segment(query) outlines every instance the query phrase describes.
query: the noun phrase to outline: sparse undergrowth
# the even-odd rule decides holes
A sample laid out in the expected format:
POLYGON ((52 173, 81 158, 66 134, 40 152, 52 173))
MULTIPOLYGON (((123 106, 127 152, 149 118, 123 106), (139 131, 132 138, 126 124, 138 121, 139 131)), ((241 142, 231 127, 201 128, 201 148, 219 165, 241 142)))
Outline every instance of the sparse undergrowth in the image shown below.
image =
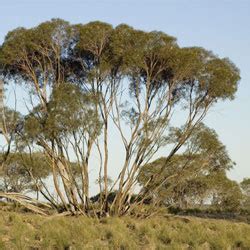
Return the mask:
POLYGON ((224 220, 202 219, 186 217, 166 216, 159 216, 148 219, 134 219, 129 217, 117 218, 107 218, 99 220, 80 217, 44 217, 32 214, 24 214, 12 212, 0 211, 0 249, 86 249, 250 249, 250 225, 243 223, 236 223, 224 220))

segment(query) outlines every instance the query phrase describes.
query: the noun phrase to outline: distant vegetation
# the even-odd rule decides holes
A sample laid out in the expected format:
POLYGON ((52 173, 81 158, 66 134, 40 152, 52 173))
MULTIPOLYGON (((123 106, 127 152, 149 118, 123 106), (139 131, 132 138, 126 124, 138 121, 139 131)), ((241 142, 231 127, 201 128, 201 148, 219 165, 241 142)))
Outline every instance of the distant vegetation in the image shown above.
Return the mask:
MULTIPOLYGON (((239 211, 248 213, 250 205, 250 182, 248 178, 239 184, 229 179, 226 174, 235 164, 230 158, 225 147, 214 130, 206 126, 203 121, 210 109, 219 101, 230 100, 234 98, 240 78, 238 68, 227 58, 219 58, 211 52, 199 47, 179 48, 175 38, 161 32, 144 32, 123 24, 116 27, 98 21, 86 24, 72 25, 62 20, 54 19, 30 29, 18 28, 8 33, 0 49, 0 75, 7 87, 14 85, 25 86, 26 110, 15 110, 5 106, 2 111, 1 134, 5 142, 1 151, 0 184, 2 202, 14 202, 42 215, 56 214, 60 213, 99 218, 103 217, 132 215, 136 217, 150 217, 162 209, 168 208, 172 211, 194 209, 239 213, 239 211), (98 174, 96 184, 99 188, 99 193, 94 197, 90 196, 90 172, 94 167, 98 174), (118 166, 112 166, 110 162, 117 152, 110 146, 112 140, 123 154, 118 166), (110 178, 111 168, 119 169, 118 176, 110 178), (164 152, 161 158, 156 159, 158 152, 164 152)), ((139 221, 134 225, 123 225, 120 220, 114 218, 118 225, 105 225, 106 235, 99 235, 98 228, 93 231, 93 235, 98 234, 95 244, 100 244, 103 240, 107 246, 115 244, 126 246, 132 244, 129 237, 122 243, 120 237, 135 229, 135 241, 144 246, 167 244, 176 239, 176 247, 187 244, 203 246, 212 234, 218 235, 218 246, 241 244, 241 230, 249 226, 232 224, 232 231, 227 231, 226 226, 210 224, 211 229, 201 230, 202 223, 194 221, 189 222, 194 226, 193 232, 187 231, 198 239, 181 242, 179 236, 175 234, 176 223, 167 225, 159 221, 154 225, 154 221, 148 221, 143 227, 139 221), (225 236, 221 236, 216 232, 220 228, 225 236), (155 230, 161 233, 156 237, 155 230), (231 241, 226 241, 232 236, 231 241)), ((48 232, 37 236, 34 231, 32 241, 44 246, 48 232)), ((74 244, 70 240, 70 231, 60 238, 61 244, 74 244)), ((51 223, 44 220, 29 224, 31 228, 43 228, 43 223, 51 223)), ((81 233, 85 221, 72 219, 81 233)), ((20 221, 20 227, 24 229, 24 234, 31 230, 20 221)), ((68 220, 55 219, 63 226, 68 220)), ((18 101, 13 94, 13 102, 18 101)))

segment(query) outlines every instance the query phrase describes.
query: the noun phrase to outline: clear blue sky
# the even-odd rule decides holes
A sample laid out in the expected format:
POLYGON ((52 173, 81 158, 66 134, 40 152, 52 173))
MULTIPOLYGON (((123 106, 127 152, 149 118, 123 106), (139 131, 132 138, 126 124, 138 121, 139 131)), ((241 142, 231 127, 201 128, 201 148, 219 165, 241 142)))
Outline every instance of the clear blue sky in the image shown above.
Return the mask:
POLYGON ((230 175, 233 179, 240 180, 244 177, 250 177, 250 80, 250 0, 177 0, 82 0, 0 0, 0 44, 7 32, 19 26, 30 27, 34 26, 44 21, 57 17, 70 21, 72 23, 84 23, 95 20, 100 20, 116 25, 121 23, 125 23, 144 30, 160 30, 177 37, 178 41, 181 46, 201 46, 212 51, 222 57, 229 57, 240 69, 242 78, 236 98, 233 102, 229 102, 217 105, 210 113, 205 122, 211 127, 215 128, 221 139, 228 149, 231 157, 237 164, 235 170, 231 171, 230 175))

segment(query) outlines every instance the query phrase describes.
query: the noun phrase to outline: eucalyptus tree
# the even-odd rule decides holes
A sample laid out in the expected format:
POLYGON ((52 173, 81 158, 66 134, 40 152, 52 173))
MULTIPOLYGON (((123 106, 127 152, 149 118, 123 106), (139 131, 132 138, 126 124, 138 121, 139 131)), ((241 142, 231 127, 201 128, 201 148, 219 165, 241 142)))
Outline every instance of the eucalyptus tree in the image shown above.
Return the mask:
MULTIPOLYGON (((151 199, 153 198, 155 202, 160 202, 170 206, 178 206, 182 208, 186 207, 188 205, 199 205, 206 201, 209 202, 213 197, 222 198, 222 193, 225 192, 227 184, 233 182, 226 177, 226 171, 231 169, 235 164, 230 158, 225 147, 220 141, 215 131, 207 127, 201 122, 196 128, 184 145, 184 150, 182 154, 175 154, 166 164, 166 158, 163 157, 143 166, 140 171, 138 179, 143 188, 148 189, 151 194, 151 199), (164 170, 159 178, 154 182, 150 182, 149 186, 145 186, 149 178, 160 170, 164 165, 164 170)), ((234 190, 228 189, 226 194, 229 194, 234 190)), ((178 131, 174 130, 173 139, 178 131)))
POLYGON ((242 207, 245 209, 250 210, 250 178, 244 178, 240 184, 241 189, 243 194, 243 202, 242 207))
POLYGON ((0 55, 1 72, 6 83, 24 84, 29 92, 32 106, 24 122, 24 128, 20 136, 27 145, 32 145, 34 149, 41 148, 51 160, 50 165, 53 172, 55 187, 65 209, 73 213, 88 214, 90 209, 89 190, 89 160, 95 151, 99 154, 99 179, 104 181, 103 190, 99 190, 104 194, 103 202, 100 206, 101 213, 122 215, 131 211, 128 198, 138 183, 138 175, 142 166, 149 162, 158 150, 167 145, 170 149, 163 165, 158 172, 151 176, 147 183, 151 183, 158 179, 164 170, 166 165, 192 134, 214 104, 220 100, 233 99, 240 78, 238 68, 228 59, 221 59, 209 51, 199 47, 182 48, 178 46, 175 38, 161 32, 144 32, 123 24, 114 28, 108 24, 100 22, 92 22, 87 24, 71 25, 66 21, 55 19, 30 29, 20 28, 8 33, 1 48, 0 55), (120 172, 110 189, 108 182, 110 159, 115 152, 110 151, 110 140, 114 129, 118 135, 115 139, 124 151, 124 159, 120 163, 120 172), (75 158, 81 174, 82 185, 75 181, 75 177, 69 163, 71 158, 75 158), (172 123, 180 112, 184 121, 173 135, 172 123), (107 203, 108 195, 113 189, 117 189, 117 194, 112 204, 107 203), (58 175, 64 185, 58 185, 58 175))
POLYGON ((215 183, 214 188, 211 193, 212 196, 211 205, 217 209, 223 211, 236 211, 241 207, 243 199, 243 195, 239 184, 235 181, 228 179, 226 175, 221 174, 221 175, 214 176, 214 177, 211 181, 211 183, 215 183))
MULTIPOLYGON (((0 183, 1 191, 8 192, 24 193, 25 192, 36 192, 38 197, 40 191, 47 199, 47 197, 42 188, 44 185, 43 180, 48 177, 50 173, 50 169, 47 163, 48 159, 46 159, 42 153, 34 153, 32 155, 25 153, 11 153, 5 161, 0 170, 0 183)), ((0 158, 2 159, 5 155, 1 155, 0 158)))
POLYGON ((20 112, 19 112, 7 107, 3 107, 2 111, 1 112, 1 130, 0 132, 3 137, 4 145, 3 144, 1 151, 5 153, 4 154, 1 160, 1 164, 3 164, 5 160, 7 160, 9 153, 10 153, 12 144, 14 143, 15 137, 16 132, 18 132, 18 128, 20 127, 23 117, 20 112))

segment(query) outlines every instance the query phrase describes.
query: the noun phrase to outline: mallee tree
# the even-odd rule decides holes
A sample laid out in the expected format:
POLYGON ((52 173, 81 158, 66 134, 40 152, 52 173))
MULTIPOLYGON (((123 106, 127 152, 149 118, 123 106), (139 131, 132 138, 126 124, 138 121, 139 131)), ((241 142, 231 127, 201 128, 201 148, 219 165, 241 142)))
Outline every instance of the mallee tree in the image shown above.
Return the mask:
POLYGON ((149 200, 155 204, 162 203, 168 206, 177 207, 184 209, 189 208, 204 207, 209 204, 216 209, 229 210, 235 210, 239 208, 243 197, 239 186, 236 182, 229 179, 226 175, 226 171, 231 169, 235 164, 230 158, 225 146, 220 141, 215 131, 201 123, 196 128, 184 145, 184 149, 182 154, 176 154, 166 163, 166 158, 163 157, 143 166, 140 171, 138 179, 143 188, 148 179, 164 166, 164 170, 159 178, 155 182, 151 182, 146 188, 150 194, 149 200), (154 192, 155 186, 159 188, 154 192))
MULTIPOLYGON (((142 167, 150 161, 160 148, 166 147, 167 155, 161 167, 145 183, 146 187, 161 176, 167 165, 200 124, 211 107, 220 101, 233 99, 240 79, 239 70, 228 58, 220 59, 211 52, 199 47, 179 48, 175 38, 161 32, 144 32, 123 24, 116 27, 98 21, 85 24, 72 25, 62 20, 54 19, 30 29, 18 28, 8 33, 0 49, 0 63, 1 75, 6 84, 19 84, 24 85, 30 97, 28 113, 23 120, 23 125, 16 135, 11 147, 12 151, 21 147, 24 152, 30 149, 34 152, 42 151, 48 158, 53 177, 55 189, 60 199, 54 206, 74 214, 79 213, 87 216, 93 208, 89 196, 89 182, 90 160, 94 153, 99 156, 99 180, 103 180, 103 185, 100 185, 100 192, 103 196, 97 209, 99 214, 104 215, 111 214, 122 215, 131 213, 136 205, 142 202, 142 198, 130 205, 130 197, 138 183, 138 175, 142 167), (111 167, 110 161, 115 152, 111 151, 110 142, 113 131, 116 130, 116 144, 123 149, 124 155, 120 162, 118 176, 110 188, 108 178, 111 167), (116 189, 116 196, 111 205, 107 200, 108 194, 116 189), (173 122, 181 113, 182 123, 173 129, 173 122), (80 174, 80 181, 75 175, 71 164, 73 160, 80 174)), ((140 192, 140 197, 148 195, 145 188, 140 192)))

